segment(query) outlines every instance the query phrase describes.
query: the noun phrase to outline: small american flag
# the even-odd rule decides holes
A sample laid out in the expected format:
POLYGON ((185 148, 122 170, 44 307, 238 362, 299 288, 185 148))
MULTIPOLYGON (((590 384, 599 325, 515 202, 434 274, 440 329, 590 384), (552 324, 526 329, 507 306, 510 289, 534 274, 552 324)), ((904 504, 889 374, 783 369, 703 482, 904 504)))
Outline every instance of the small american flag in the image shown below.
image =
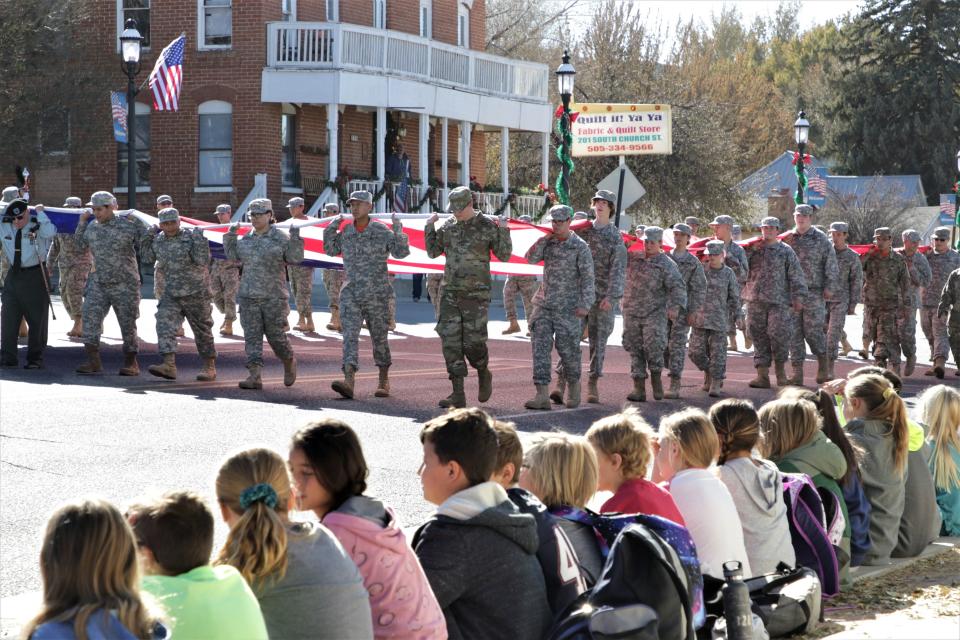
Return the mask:
POLYGON ((179 98, 182 85, 182 72, 185 43, 185 35, 182 34, 163 50, 158 58, 154 68, 149 77, 148 83, 154 95, 153 109, 160 111, 166 110, 177 111, 179 107, 179 98))
POLYGON ((403 168, 401 181, 394 191, 394 210, 401 213, 406 213, 408 209, 409 184, 410 162, 405 153, 401 161, 403 168))
POLYGON ((827 189, 827 183, 820 171, 814 170, 810 176, 808 182, 808 188, 817 193, 822 195, 826 195, 827 189))
POLYGON ((125 94, 121 92, 111 92, 111 109, 114 127, 115 138, 117 142, 126 142, 128 129, 127 116, 127 102, 125 94))

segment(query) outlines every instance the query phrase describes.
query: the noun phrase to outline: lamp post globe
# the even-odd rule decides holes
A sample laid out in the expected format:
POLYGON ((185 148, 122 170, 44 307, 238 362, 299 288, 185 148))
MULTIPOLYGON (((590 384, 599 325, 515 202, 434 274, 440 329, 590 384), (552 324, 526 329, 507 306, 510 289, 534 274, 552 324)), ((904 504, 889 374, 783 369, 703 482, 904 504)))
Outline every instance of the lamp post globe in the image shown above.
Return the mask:
POLYGON ((795 140, 798 145, 807 145, 808 140, 810 125, 809 121, 806 119, 806 115, 804 111, 800 111, 797 119, 794 124, 795 134, 795 140))
POLYGON ((128 64, 134 64, 139 63, 142 43, 143 38, 137 28, 137 24, 135 19, 130 18, 126 20, 124 30, 119 37, 121 44, 121 54, 124 62, 128 64))
POLYGON ((564 51, 562 59, 562 63, 555 72, 558 80, 558 91, 565 104, 568 104, 573 94, 574 86, 575 69, 570 62, 570 57, 568 51, 564 51))
POLYGON ((126 20, 124 29, 120 36, 122 67, 128 78, 127 97, 127 196, 128 208, 133 210, 136 206, 136 188, 137 184, 135 100, 137 93, 135 78, 140 69, 140 57, 143 38, 137 28, 137 21, 131 18, 126 20))

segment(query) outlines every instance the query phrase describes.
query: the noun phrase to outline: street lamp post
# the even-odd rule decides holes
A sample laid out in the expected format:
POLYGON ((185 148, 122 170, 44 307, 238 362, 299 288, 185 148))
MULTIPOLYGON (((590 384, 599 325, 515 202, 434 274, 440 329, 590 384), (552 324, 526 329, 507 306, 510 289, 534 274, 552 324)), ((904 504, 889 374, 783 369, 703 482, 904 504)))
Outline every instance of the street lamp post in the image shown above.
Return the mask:
POLYGON ((806 118, 805 112, 801 110, 798 115, 798 119, 794 122, 795 134, 795 138, 798 148, 798 157, 796 165, 796 171, 798 182, 798 189, 795 198, 795 203, 799 205, 805 203, 805 190, 807 183, 804 166, 804 153, 808 140, 810 125, 806 118))
POLYGON ((137 169, 136 160, 136 140, 135 99, 138 92, 135 83, 135 78, 140 70, 140 58, 142 37, 137 28, 137 21, 131 18, 126 20, 124 30, 120 36, 121 52, 123 63, 123 68, 128 78, 127 99, 127 158, 128 162, 127 173, 127 179, 128 209, 134 209, 136 204, 137 169))
POLYGON ((570 167, 572 163, 570 156, 571 129, 569 105, 573 94, 575 70, 570 61, 569 53, 565 50, 562 59, 562 64, 557 68, 556 73, 558 84, 558 89, 562 102, 563 112, 560 120, 561 142, 561 189, 558 189, 558 194, 563 204, 570 205, 569 188, 570 167))
POLYGON ((958 231, 958 227, 960 227, 960 152, 959 150, 956 157, 958 176, 957 181, 955 184, 955 215, 954 224, 952 228, 951 235, 954 247, 960 247, 960 239, 957 238, 958 231))

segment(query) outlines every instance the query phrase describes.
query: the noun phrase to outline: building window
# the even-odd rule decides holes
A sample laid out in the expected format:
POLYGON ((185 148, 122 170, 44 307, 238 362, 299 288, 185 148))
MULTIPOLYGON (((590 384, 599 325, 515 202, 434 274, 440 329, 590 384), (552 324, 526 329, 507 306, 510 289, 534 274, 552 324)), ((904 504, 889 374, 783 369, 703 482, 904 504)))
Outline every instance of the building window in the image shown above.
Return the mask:
POLYGON ((297 163, 296 146, 296 111, 292 105, 284 104, 281 119, 281 171, 283 187, 300 187, 299 167, 297 163))
POLYGON ((198 0, 198 49, 230 48, 232 42, 232 0, 198 0))
POLYGON ((229 103, 221 101, 209 101, 200 104, 198 109, 199 117, 199 144, 198 177, 199 186, 232 186, 232 107, 229 103))
POLYGON ((387 25, 386 14, 386 4, 387 0, 373 0, 373 28, 386 29, 387 25))
POLYGON ((470 10, 465 4, 461 3, 458 6, 457 29, 457 44, 462 47, 469 48, 469 30, 470 10))
MULTIPOLYGON (((142 46, 145 50, 150 48, 150 8, 151 0, 117 0, 117 37, 122 33, 126 19, 131 18, 136 19, 138 30, 143 37, 142 46)), ((117 40, 117 50, 119 50, 119 40, 117 40)))
POLYGON ((420 13, 419 17, 420 23, 420 36, 424 38, 432 38, 432 0, 420 0, 420 13))
POLYGON ((281 5, 282 21, 296 21, 296 12, 297 8, 296 4, 296 0, 281 0, 281 5))
POLYGON ((327 21, 331 22, 335 22, 339 20, 338 11, 339 0, 326 0, 326 17, 327 21))
POLYGON ((67 155, 70 145, 70 121, 69 112, 64 108, 52 107, 51 110, 44 110, 41 124, 38 129, 41 153, 45 155, 67 155))
MULTIPOLYGON (((150 181, 150 107, 146 104, 135 101, 135 142, 136 176, 137 187, 149 187, 150 181)), ((127 143, 117 143, 117 185, 125 189, 128 187, 127 178, 128 162, 127 143)))

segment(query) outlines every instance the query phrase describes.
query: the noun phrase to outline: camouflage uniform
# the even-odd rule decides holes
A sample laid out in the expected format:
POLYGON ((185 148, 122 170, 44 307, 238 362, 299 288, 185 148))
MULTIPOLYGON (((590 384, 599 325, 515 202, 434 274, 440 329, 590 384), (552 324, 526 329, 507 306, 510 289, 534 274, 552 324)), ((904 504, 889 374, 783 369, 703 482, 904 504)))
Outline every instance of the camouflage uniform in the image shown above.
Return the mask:
POLYGON ((800 234, 795 230, 784 238, 783 242, 793 249, 803 270, 807 287, 807 292, 803 300, 803 310, 793 313, 793 337, 790 343, 789 356, 794 366, 802 364, 806 354, 805 340, 814 356, 821 358, 827 354, 826 329, 826 307, 825 292, 832 294, 836 291, 839 276, 836 255, 832 242, 823 231, 811 226, 804 234, 800 234))
POLYGON ((740 288, 734 271, 725 265, 719 269, 704 267, 706 287, 703 305, 694 314, 689 349, 690 360, 702 371, 709 373, 712 380, 725 380, 727 333, 740 312, 740 288))
POLYGON ((344 269, 322 269, 322 278, 329 302, 329 309, 331 313, 336 309, 339 314, 340 304, 340 294, 345 278, 344 269))
MULTIPOLYGON (((733 271, 740 289, 741 290, 745 287, 749 274, 750 267, 746 252, 743 247, 735 242, 732 235, 730 240, 724 243, 725 259, 724 263, 733 271)), ((745 320, 745 302, 741 296, 741 306, 735 319, 741 321, 745 320)), ((735 323, 728 326, 728 335, 736 337, 736 325, 735 323)), ((749 336, 749 328, 744 324, 744 332, 745 338, 749 336)))
POLYGON ((917 312, 921 306, 921 289, 929 286, 932 279, 932 273, 930 265, 926 257, 918 250, 912 256, 908 256, 901 250, 897 250, 905 259, 909 276, 908 281, 909 295, 907 301, 899 310, 897 317, 897 326, 902 352, 906 359, 916 359, 916 342, 917 312))
POLYGON ((593 261, 596 298, 584 322, 587 327, 589 343, 589 373, 591 377, 602 377, 607 342, 613 330, 617 308, 624 294, 624 281, 626 269, 627 253, 620 231, 612 223, 598 228, 595 223, 574 231, 588 244, 593 261), (609 311, 602 311, 598 305, 605 299, 612 305, 609 311))
POLYGON ((90 249, 96 267, 87 281, 83 303, 83 341, 85 345, 96 347, 99 343, 103 321, 112 306, 119 324, 123 341, 123 353, 136 354, 139 350, 136 321, 139 316, 140 290, 140 277, 136 251, 148 231, 146 226, 133 217, 121 218, 115 214, 104 223, 87 220, 79 222, 74 235, 78 250, 90 249))
POLYGON ((88 248, 80 249, 73 233, 58 233, 54 239, 46 262, 51 265, 56 262, 59 269, 59 285, 62 303, 70 318, 75 321, 82 318, 83 292, 89 275, 93 266, 93 257, 88 248))
POLYGON ((156 262, 165 274, 165 286, 156 311, 156 328, 158 339, 158 351, 161 355, 177 353, 176 335, 185 316, 194 334, 198 354, 203 358, 216 358, 216 353, 212 331, 213 324, 208 283, 209 245, 200 229, 189 231, 182 229, 174 237, 168 237, 162 231, 155 236, 145 235, 141 245, 141 258, 148 263, 156 262))
POLYGON ((312 295, 314 272, 314 267, 292 264, 287 267, 289 276, 289 279, 298 313, 303 314, 312 313, 312 295))
POLYGON ((263 339, 265 335, 276 356, 285 362, 294 357, 292 348, 283 328, 286 323, 289 295, 285 279, 285 263, 297 263, 303 260, 304 243, 297 228, 291 228, 289 236, 271 225, 264 234, 259 234, 251 228, 245 235, 239 238, 235 228, 223 235, 224 250, 228 259, 242 261, 242 272, 238 294, 240 309, 240 319, 244 334, 247 367, 254 366, 263 367, 263 339))
POLYGON ((742 296, 747 302, 747 315, 748 329, 755 348, 754 363, 757 368, 769 368, 772 362, 786 363, 794 329, 791 304, 805 299, 808 292, 802 267, 793 249, 781 241, 768 246, 761 241, 751 246, 747 252, 749 267, 749 276, 742 296))
POLYGON ((869 325, 866 329, 865 336, 869 336, 875 344, 874 355, 878 362, 884 363, 899 364, 901 348, 897 322, 901 305, 909 304, 910 291, 909 275, 905 259, 898 253, 892 251, 886 256, 882 256, 877 250, 872 250, 860 258, 864 273, 863 302, 865 309, 865 317, 869 315, 869 325))
POLYGON ((922 299, 921 324, 924 333, 931 346, 931 360, 938 357, 946 360, 949 356, 950 346, 946 318, 940 318, 937 312, 940 301, 940 295, 943 291, 948 278, 952 272, 960 268, 960 254, 951 248, 943 253, 928 252, 926 257, 931 269, 932 277, 930 284, 924 288, 922 299))
POLYGON ((336 221, 324 228, 323 243, 325 253, 330 256, 343 256, 344 268, 344 282, 340 294, 340 316, 343 334, 343 371, 358 369, 358 346, 361 327, 366 320, 373 345, 374 361, 378 367, 389 367, 392 361, 388 342, 389 302, 392 286, 388 276, 387 260, 390 255, 399 260, 410 254, 408 238, 398 223, 392 230, 379 221, 371 220, 362 231, 358 231, 354 224, 346 224, 341 232, 336 221))
POLYGON ((435 318, 439 321, 439 315, 440 303, 442 292, 442 282, 444 277, 442 273, 428 273, 426 280, 426 289, 435 310, 435 318))
POLYGON ((505 280, 503 287, 503 302, 507 320, 516 322, 518 318, 516 302, 518 295, 522 296, 525 316, 529 322, 533 312, 533 299, 538 290, 539 284, 536 276, 528 275, 508 275, 505 280))
POLYGON ((679 311, 676 321, 668 322, 669 339, 665 356, 670 377, 680 379, 682 375, 687 348, 687 343, 689 332, 689 326, 687 320, 687 315, 697 313, 703 304, 706 287, 705 270, 699 259, 688 252, 677 254, 676 250, 667 254, 676 264, 684 282, 687 294, 687 305, 679 311))
POLYGON ((226 320, 232 323, 237 317, 236 305, 240 279, 240 268, 243 262, 236 260, 216 259, 211 262, 210 271, 211 293, 213 301, 220 313, 224 314, 226 320))
POLYGON ((950 273, 941 293, 938 308, 938 314, 941 321, 945 321, 949 313, 948 331, 950 347, 953 353, 955 365, 960 372, 960 268, 950 273))
POLYGON ((632 251, 627 253, 626 284, 623 300, 623 347, 631 356, 631 376, 634 380, 647 378, 647 369, 653 374, 659 374, 664 366, 664 355, 667 344, 667 308, 679 310, 687 305, 686 289, 681 275, 674 262, 665 254, 661 253, 647 259, 642 251, 632 251))
POLYGON ((834 297, 827 304, 828 327, 827 336, 827 354, 830 359, 836 360, 839 352, 839 343, 844 334, 844 327, 847 315, 855 313, 856 307, 860 301, 863 284, 863 270, 860 260, 860 256, 847 246, 842 250, 834 249, 838 266, 838 283, 834 297))
POLYGON ((465 378, 467 374, 465 359, 476 369, 486 369, 488 364, 487 339, 488 308, 491 294, 490 251, 501 261, 508 261, 512 254, 512 244, 508 228, 478 213, 461 223, 453 216, 437 229, 435 225, 427 224, 425 230, 425 247, 430 258, 445 256, 445 266, 436 329, 440 337, 447 370, 451 378, 465 378))
POLYGON ((549 385, 551 377, 551 354, 555 340, 565 379, 570 382, 579 381, 581 373, 580 341, 582 330, 580 319, 575 314, 576 309, 588 310, 595 300, 594 266, 590 249, 586 242, 575 233, 571 233, 565 241, 549 236, 545 236, 537 240, 526 253, 528 263, 536 264, 543 260, 543 281, 534 298, 533 312, 528 322, 532 332, 533 376, 534 383, 538 385, 549 385))

